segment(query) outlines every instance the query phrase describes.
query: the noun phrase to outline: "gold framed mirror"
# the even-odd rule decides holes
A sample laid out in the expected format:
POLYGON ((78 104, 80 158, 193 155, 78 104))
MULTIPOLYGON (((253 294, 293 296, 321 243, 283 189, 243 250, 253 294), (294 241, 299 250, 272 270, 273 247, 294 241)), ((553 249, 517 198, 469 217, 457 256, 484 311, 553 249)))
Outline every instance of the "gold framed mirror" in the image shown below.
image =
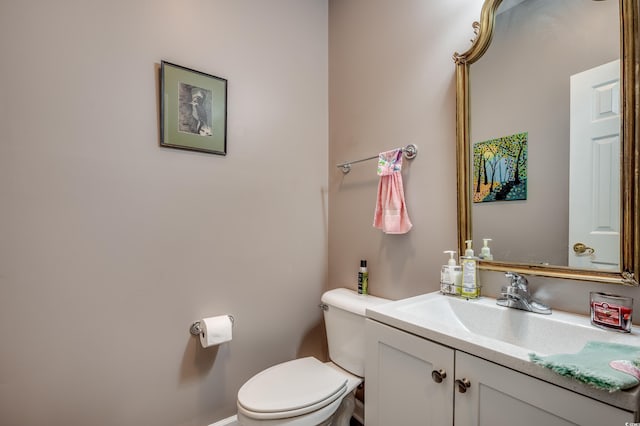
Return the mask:
MULTIPOLYGON (((619 155, 619 189, 619 236, 616 244, 620 250, 615 268, 602 269, 550 263, 540 261, 514 260, 497 256, 491 261, 483 260, 479 261, 480 269, 504 272, 508 271, 549 277, 639 286, 637 273, 640 269, 640 236, 638 220, 639 182, 639 133, 637 128, 639 107, 638 66, 638 4, 636 0, 619 0, 618 9, 620 30, 615 32, 619 37, 620 78, 619 87, 619 155)), ((475 36, 467 52, 454 54, 456 69, 457 175, 458 207, 458 248, 460 253, 464 252, 466 240, 473 239, 473 212, 474 202, 472 186, 474 176, 473 150, 471 128, 471 65, 478 61, 488 50, 494 36, 496 17, 503 0, 485 0, 479 22, 473 22, 475 36)), ((567 242, 565 249, 574 249, 577 255, 593 254, 593 250, 583 244, 567 242)), ((540 176, 532 175, 527 177, 533 185, 540 176)), ((530 201, 519 201, 522 207, 530 201)), ((617 200, 617 192, 612 199, 617 200)), ((522 228, 528 223, 521 223, 522 228)), ((601 1, 592 4, 605 3, 601 1)), ((557 218, 553 220, 566 220, 557 218)))

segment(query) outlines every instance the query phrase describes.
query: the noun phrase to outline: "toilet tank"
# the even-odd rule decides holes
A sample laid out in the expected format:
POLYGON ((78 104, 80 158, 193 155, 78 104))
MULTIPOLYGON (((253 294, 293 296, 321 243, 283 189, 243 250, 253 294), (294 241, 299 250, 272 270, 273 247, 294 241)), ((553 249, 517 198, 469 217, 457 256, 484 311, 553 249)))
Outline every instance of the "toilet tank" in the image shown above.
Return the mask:
POLYGON ((360 377, 364 377, 365 335, 365 312, 366 308, 389 302, 389 300, 369 295, 361 295, 354 291, 344 288, 339 288, 324 293, 321 299, 325 306, 324 315, 329 355, 332 362, 355 375, 360 377))

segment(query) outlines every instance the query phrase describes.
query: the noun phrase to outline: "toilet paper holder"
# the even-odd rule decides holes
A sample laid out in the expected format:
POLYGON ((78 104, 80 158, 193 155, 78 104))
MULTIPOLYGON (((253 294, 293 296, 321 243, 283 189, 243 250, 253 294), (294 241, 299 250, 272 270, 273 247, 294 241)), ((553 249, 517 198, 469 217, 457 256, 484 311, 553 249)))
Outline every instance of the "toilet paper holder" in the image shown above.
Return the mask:
MULTIPOLYGON (((200 321, 196 321, 191 324, 189 331, 191 335, 197 336, 199 335, 203 332, 200 321)), ((232 315, 228 315, 232 325, 233 327, 235 319, 232 315)))

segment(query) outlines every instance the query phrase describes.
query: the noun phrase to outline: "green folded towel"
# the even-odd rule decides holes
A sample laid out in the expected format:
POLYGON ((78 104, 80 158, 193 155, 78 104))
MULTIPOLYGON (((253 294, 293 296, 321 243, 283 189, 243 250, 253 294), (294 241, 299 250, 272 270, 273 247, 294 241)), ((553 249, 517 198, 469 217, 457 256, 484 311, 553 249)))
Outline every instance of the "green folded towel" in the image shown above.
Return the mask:
POLYGON ((573 378, 597 388, 612 392, 633 387, 640 384, 640 347, 606 342, 590 341, 576 354, 560 354, 545 356, 540 356, 533 353, 529 354, 530 361, 551 369, 559 374, 573 378))

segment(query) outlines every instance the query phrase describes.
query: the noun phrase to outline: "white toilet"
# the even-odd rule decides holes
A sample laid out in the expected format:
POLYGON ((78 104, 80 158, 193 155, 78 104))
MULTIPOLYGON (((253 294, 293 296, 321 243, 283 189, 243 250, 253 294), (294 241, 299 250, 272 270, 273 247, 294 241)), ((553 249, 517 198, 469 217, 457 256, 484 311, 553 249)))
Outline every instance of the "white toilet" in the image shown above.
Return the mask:
POLYGON ((239 425, 248 426, 252 425, 269 426, 281 425, 292 426, 315 426, 319 425, 348 426, 354 409, 354 396, 356 387, 362 382, 364 374, 365 308, 389 302, 389 300, 376 297, 359 295, 354 291, 342 288, 325 292, 321 298, 327 334, 330 362, 324 363, 312 357, 297 359, 273 366, 255 375, 240 388, 237 399, 239 425))

